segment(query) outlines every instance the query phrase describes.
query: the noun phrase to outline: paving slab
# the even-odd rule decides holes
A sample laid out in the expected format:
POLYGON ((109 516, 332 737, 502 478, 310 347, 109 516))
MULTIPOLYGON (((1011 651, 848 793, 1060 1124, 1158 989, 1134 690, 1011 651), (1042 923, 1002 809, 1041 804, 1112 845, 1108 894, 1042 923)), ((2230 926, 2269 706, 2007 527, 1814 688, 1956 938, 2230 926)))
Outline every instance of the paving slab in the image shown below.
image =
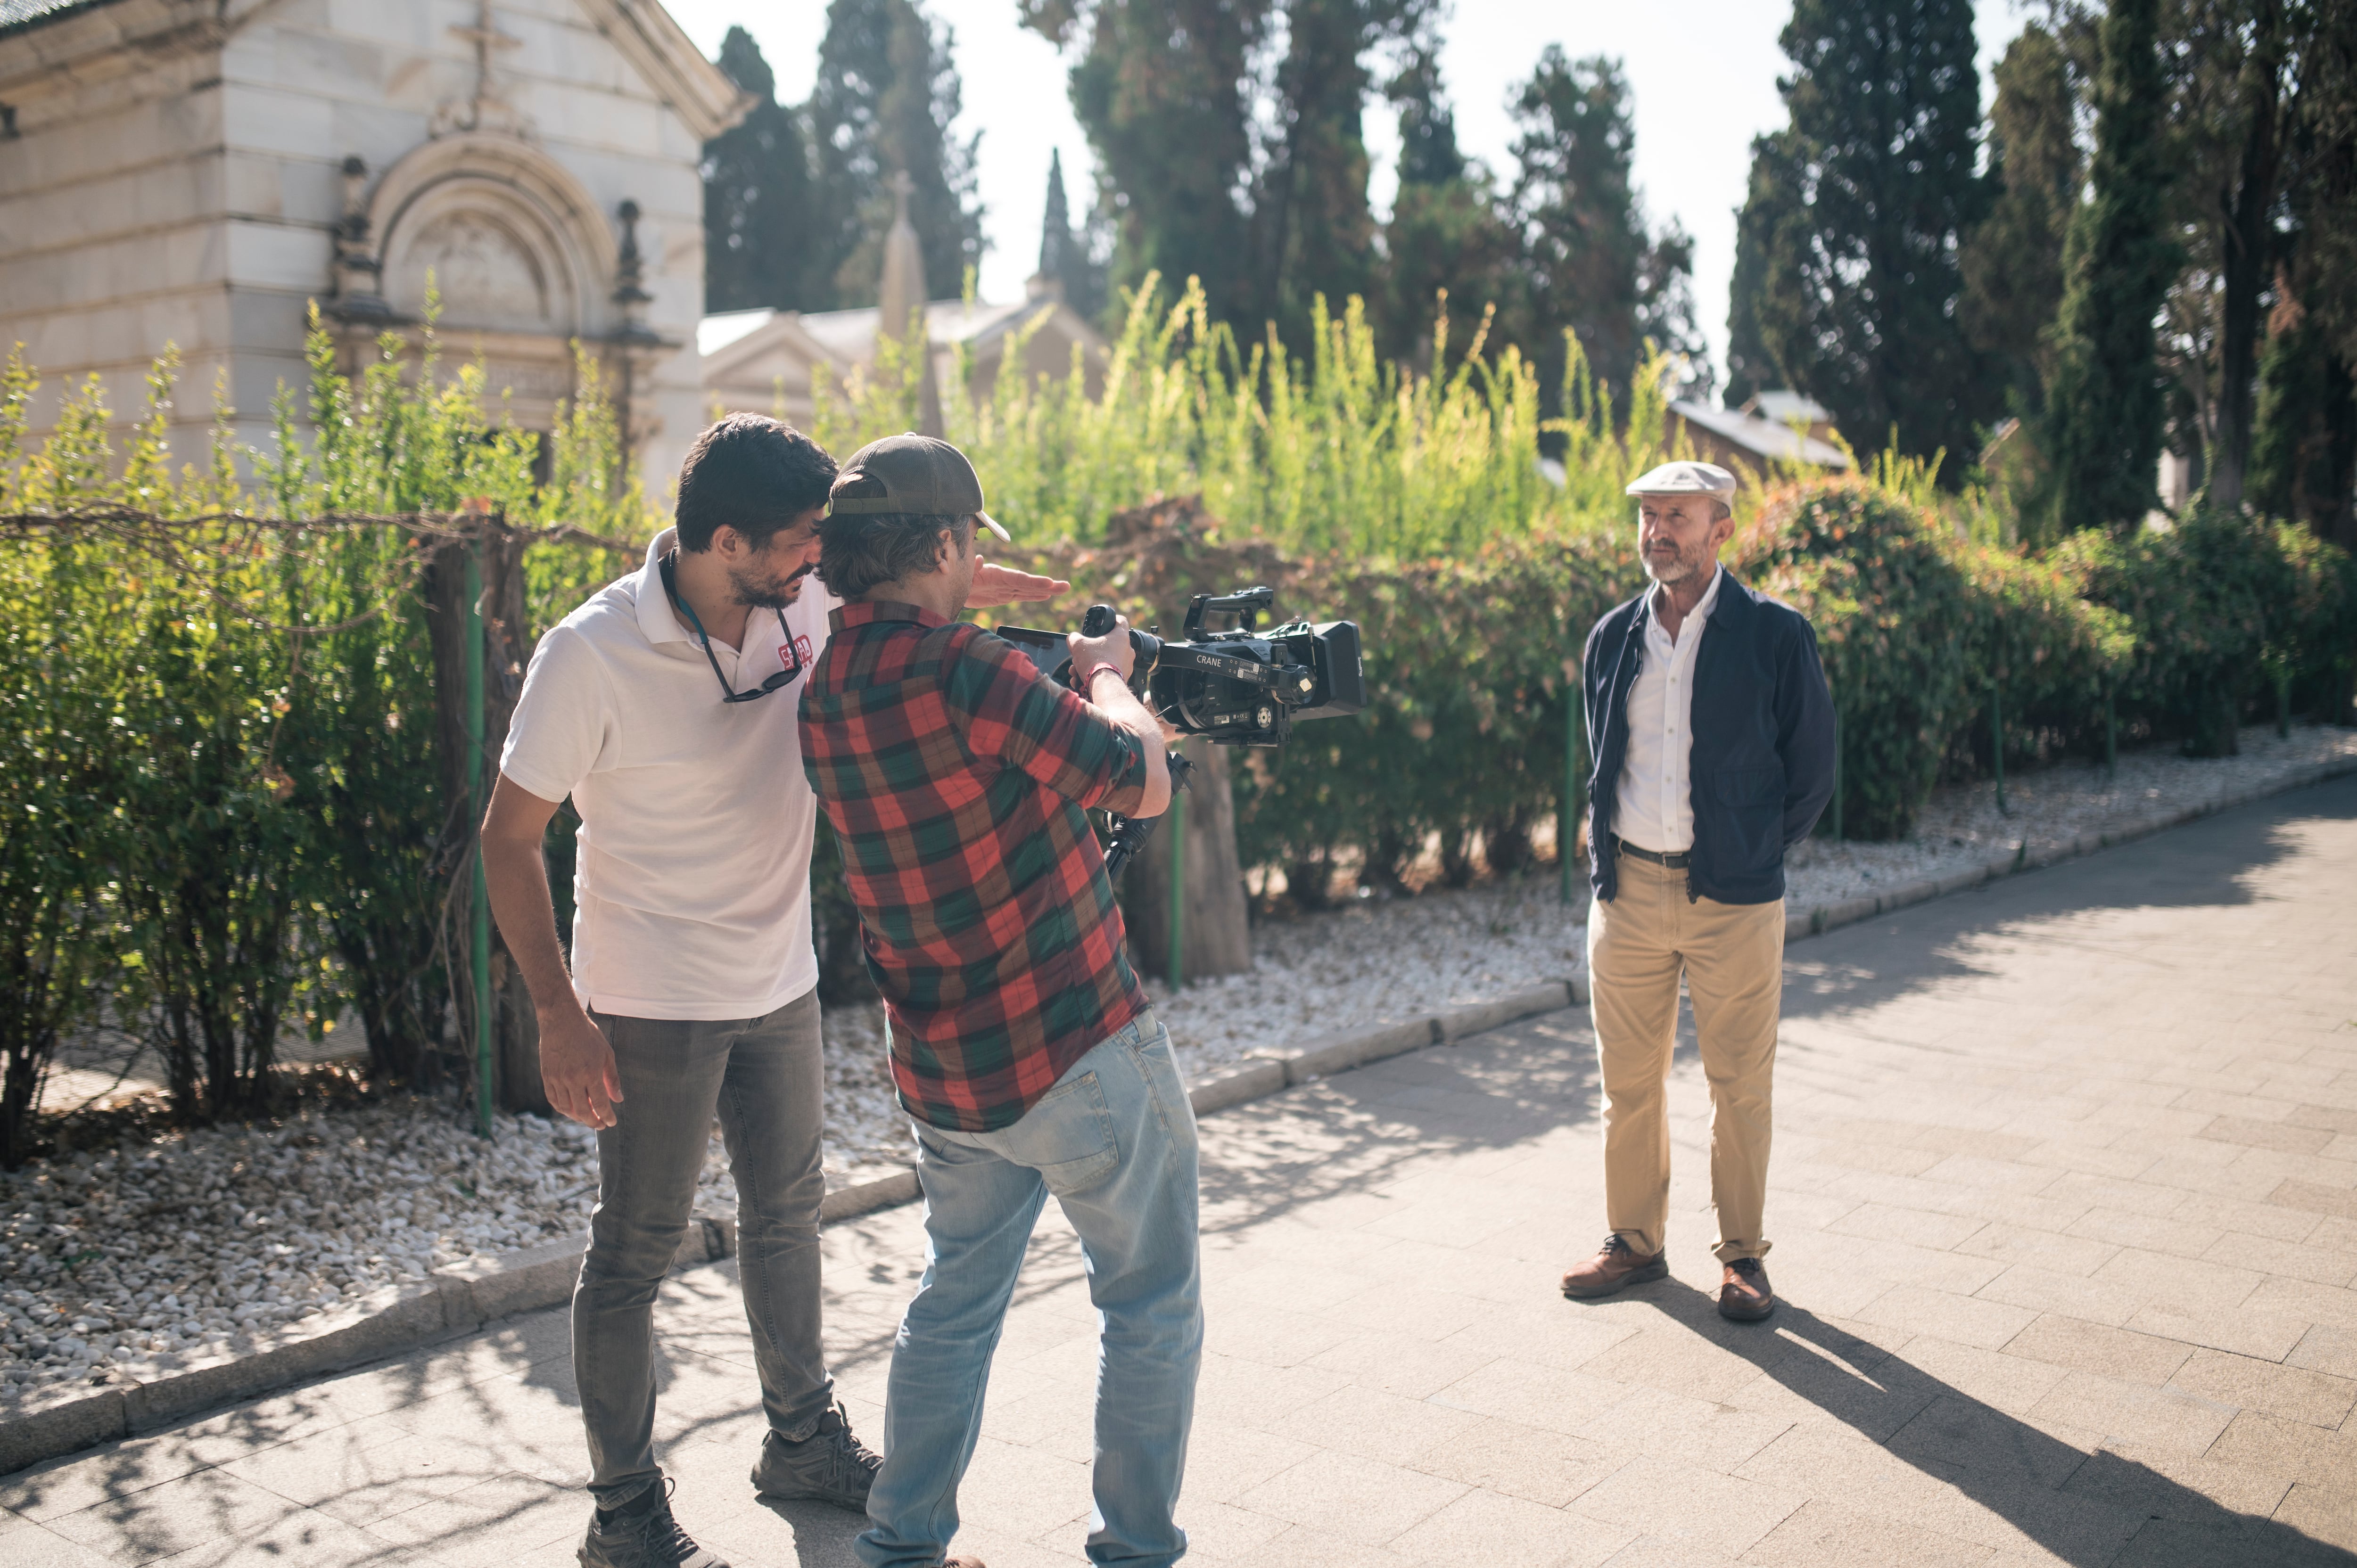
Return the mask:
MULTIPOLYGON (((1325 1077, 1204 1121, 1207 1349, 1182 1512, 1198 1560, 1221 1568, 1888 1564, 2357 1563, 2357 779, 2226 812, 2127 847, 1867 919, 1790 950, 1768 1263, 1786 1304, 1765 1326, 1717 1317, 1706 1176, 1709 1104, 1687 1025, 1673 1069, 1671 1278, 1600 1303, 1562 1301, 1555 1279, 1603 1234, 1594 1043, 1578 1011, 1531 1017, 1325 1077)), ((545 1313, 0 1479, 0 1566, 146 1563, 554 1567, 569 1563, 588 1504, 562 1314, 545 1313)), ((1095 1330, 1075 1236, 1052 1211, 1040 1227, 996 1359, 958 1543, 999 1568, 1081 1567, 1087 1524, 1095 1330)), ((745 1479, 762 1426, 731 1261, 673 1276, 658 1307, 663 1383, 657 1434, 684 1522, 740 1567, 850 1568, 855 1516, 756 1502, 745 1479)), ((830 1353, 856 1428, 877 1438, 893 1330, 922 1262, 920 1215, 909 1208, 852 1217, 826 1230, 830 1353)))

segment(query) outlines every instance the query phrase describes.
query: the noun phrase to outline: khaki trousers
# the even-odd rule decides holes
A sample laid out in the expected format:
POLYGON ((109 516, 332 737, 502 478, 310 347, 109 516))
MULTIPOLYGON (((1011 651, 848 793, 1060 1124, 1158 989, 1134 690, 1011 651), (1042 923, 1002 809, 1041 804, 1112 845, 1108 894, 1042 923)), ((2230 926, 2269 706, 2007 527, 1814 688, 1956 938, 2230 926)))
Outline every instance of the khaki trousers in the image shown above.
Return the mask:
POLYGON ((1682 972, 1685 980, 1713 1106, 1710 1131, 1712 1200, 1717 1220, 1716 1255, 1723 1262, 1767 1253, 1761 1217, 1770 1144, 1772 1073, 1777 1044, 1785 914, 1781 902, 1738 906, 1688 897, 1685 873, 1622 854, 1619 859, 1616 897, 1593 905, 1587 931, 1592 1007, 1604 1095, 1606 1189, 1609 1225, 1641 1254, 1663 1250, 1671 1173, 1665 1083, 1674 1051, 1682 972))

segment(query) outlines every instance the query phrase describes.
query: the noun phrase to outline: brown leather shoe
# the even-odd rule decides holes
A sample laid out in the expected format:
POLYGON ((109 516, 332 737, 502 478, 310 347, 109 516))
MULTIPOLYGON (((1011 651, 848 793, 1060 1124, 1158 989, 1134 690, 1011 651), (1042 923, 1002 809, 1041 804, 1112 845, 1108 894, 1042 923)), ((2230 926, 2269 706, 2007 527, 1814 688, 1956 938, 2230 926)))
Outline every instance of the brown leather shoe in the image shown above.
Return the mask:
POLYGON ((1647 1255, 1638 1253, 1623 1237, 1616 1232, 1608 1236, 1594 1257, 1575 1266, 1562 1277, 1561 1291, 1569 1299, 1592 1299, 1609 1295, 1630 1284, 1657 1281, 1667 1276, 1666 1251, 1647 1255))
POLYGON ((1774 1312, 1777 1301, 1762 1264, 1757 1258, 1741 1257, 1725 1264, 1717 1311, 1730 1320, 1749 1322, 1765 1319, 1774 1312))

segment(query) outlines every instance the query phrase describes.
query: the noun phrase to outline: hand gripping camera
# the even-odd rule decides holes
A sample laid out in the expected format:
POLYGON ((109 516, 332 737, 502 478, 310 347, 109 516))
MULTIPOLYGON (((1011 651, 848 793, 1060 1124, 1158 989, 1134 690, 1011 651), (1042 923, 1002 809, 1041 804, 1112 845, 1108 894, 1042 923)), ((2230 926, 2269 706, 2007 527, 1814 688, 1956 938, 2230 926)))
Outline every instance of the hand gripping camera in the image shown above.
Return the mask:
MULTIPOLYGON (((1255 585, 1226 596, 1198 595, 1190 602, 1180 639, 1167 642, 1150 631, 1130 630, 1134 661, 1129 685, 1148 708, 1182 734, 1203 736, 1215 745, 1275 746, 1285 743, 1296 720, 1355 714, 1366 702, 1358 626, 1353 622, 1293 622, 1259 634, 1256 620, 1274 605, 1273 589, 1255 585), (1233 617, 1234 625, 1222 631, 1204 629, 1211 616, 1233 617)), ((1025 648, 1058 682, 1070 686, 1072 673, 1064 633, 1004 626, 997 634, 1025 648)), ((1141 821, 1114 817, 1106 853, 1107 870, 1115 879, 1150 836, 1158 818, 1141 821)), ((1109 605, 1092 606, 1082 625, 1082 635, 1102 636, 1113 630, 1116 614, 1109 605)), ((1175 751, 1168 756, 1173 789, 1184 788, 1193 764, 1175 751)))
MULTIPOLYGON (((1168 641, 1134 628, 1130 634, 1135 657, 1130 687, 1148 707, 1182 734, 1204 736, 1216 745, 1280 746, 1297 720, 1354 714, 1365 703, 1358 626, 1348 620, 1316 625, 1300 620, 1258 633, 1256 621, 1275 602, 1272 588, 1255 585, 1227 596, 1199 595, 1190 602, 1180 639, 1168 641), (1213 616, 1235 618, 1227 630, 1205 630, 1205 620, 1213 616)), ((1062 633, 1008 627, 998 633, 1023 647, 1060 682, 1071 683, 1070 661, 1062 633)), ((1115 614, 1108 605, 1092 607, 1081 628, 1084 635, 1101 636, 1112 629, 1115 614)))

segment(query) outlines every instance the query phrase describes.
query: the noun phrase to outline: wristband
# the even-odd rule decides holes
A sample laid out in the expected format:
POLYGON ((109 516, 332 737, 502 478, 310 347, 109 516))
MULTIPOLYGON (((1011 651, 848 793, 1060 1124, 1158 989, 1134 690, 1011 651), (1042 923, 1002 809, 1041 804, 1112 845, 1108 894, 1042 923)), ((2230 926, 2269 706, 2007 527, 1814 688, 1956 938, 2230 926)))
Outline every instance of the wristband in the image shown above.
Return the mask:
POLYGON ((1090 691, 1096 676, 1103 672, 1112 672, 1123 680, 1124 685, 1127 685, 1127 678, 1122 674, 1118 667, 1109 662, 1101 662, 1092 667, 1082 677, 1078 689, 1084 693, 1090 691))

